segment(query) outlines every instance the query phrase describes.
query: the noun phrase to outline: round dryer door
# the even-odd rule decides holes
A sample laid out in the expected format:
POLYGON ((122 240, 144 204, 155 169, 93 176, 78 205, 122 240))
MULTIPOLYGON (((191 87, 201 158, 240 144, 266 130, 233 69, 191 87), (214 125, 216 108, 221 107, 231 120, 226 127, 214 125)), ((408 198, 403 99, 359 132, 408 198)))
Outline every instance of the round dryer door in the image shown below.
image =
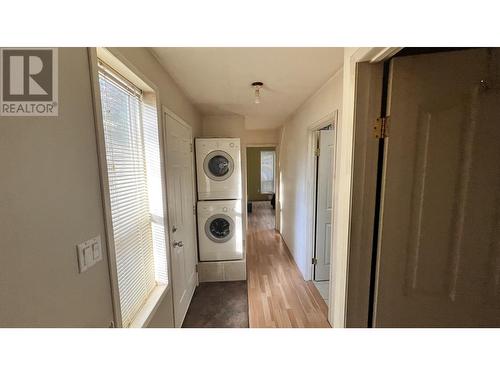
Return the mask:
POLYGON ((225 152, 220 150, 210 152, 205 158, 204 163, 204 170, 207 176, 211 179, 217 181, 224 181, 232 175, 234 168, 234 162, 232 158, 229 154, 225 152))
POLYGON ((223 243, 229 241, 233 237, 234 233, 234 222, 229 216, 221 214, 217 214, 219 215, 214 215, 207 219, 205 226, 205 231, 208 238, 215 242, 219 243, 223 243))

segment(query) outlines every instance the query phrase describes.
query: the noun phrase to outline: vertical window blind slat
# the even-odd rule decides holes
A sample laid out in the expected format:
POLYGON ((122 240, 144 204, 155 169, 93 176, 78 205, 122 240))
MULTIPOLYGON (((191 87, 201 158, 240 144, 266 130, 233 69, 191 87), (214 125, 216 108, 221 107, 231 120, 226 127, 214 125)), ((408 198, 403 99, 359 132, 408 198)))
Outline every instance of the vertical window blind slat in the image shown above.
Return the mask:
POLYGON ((125 81, 113 76, 114 72, 107 71, 101 64, 99 74, 108 178, 118 283, 123 326, 128 327, 146 301, 153 289, 159 284, 166 284, 168 279, 167 266, 160 154, 156 105, 145 103, 139 89, 134 90, 124 84, 125 81))

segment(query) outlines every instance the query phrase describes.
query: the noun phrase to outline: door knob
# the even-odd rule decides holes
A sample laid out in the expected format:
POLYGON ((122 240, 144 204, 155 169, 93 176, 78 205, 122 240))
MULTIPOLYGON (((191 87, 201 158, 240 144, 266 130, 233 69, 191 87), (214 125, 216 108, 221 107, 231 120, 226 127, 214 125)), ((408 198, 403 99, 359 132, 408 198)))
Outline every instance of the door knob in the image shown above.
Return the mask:
POLYGON ((183 247, 183 242, 181 241, 174 241, 173 244, 174 247, 183 247))

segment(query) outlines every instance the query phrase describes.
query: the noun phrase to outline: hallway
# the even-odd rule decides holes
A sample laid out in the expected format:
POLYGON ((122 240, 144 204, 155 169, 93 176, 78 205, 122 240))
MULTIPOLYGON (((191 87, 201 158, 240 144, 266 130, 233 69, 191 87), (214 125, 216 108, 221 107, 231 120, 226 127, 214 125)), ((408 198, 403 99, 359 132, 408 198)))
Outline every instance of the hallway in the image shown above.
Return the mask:
POLYGON ((319 293, 311 281, 304 281, 286 245, 279 234, 274 228, 274 213, 269 202, 253 202, 253 210, 248 215, 247 250, 248 303, 249 307, 249 328, 274 328, 310 327, 321 328, 330 327, 327 318, 327 306, 319 293))

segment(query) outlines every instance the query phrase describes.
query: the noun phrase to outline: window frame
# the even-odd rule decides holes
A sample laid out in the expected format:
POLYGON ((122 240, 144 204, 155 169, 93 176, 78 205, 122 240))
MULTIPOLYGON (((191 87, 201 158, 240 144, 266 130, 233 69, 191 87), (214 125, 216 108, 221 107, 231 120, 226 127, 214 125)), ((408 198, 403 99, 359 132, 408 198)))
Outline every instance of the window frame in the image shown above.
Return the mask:
POLYGON ((102 108, 99 79, 99 59, 102 60, 130 83, 136 86, 134 80, 147 87, 147 91, 154 93, 158 126, 158 133, 162 191, 166 261, 167 285, 157 285, 149 295, 147 299, 128 327, 133 328, 145 327, 148 325, 165 296, 171 291, 171 270, 167 207, 167 202, 165 172, 165 164, 164 135, 162 124, 161 102, 158 88, 115 49, 93 48, 87 48, 88 53, 91 77, 98 160, 99 164, 101 188, 105 225, 108 267, 110 279, 113 309, 113 320, 109 323, 108 327, 124 327, 122 317, 118 284, 117 261, 116 257, 111 212, 110 192, 106 154, 102 108), (131 79, 123 74, 124 69, 130 75, 131 79), (119 69, 115 69, 116 63, 119 69))

